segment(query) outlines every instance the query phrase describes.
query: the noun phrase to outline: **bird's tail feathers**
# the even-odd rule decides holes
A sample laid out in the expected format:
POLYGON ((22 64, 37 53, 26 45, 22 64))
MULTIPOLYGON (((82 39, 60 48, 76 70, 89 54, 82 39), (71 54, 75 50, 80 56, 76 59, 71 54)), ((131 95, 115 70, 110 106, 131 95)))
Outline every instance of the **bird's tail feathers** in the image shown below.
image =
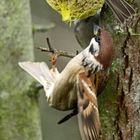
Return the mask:
POLYGON ((135 13, 135 11, 133 7, 124 0, 106 0, 106 2, 113 12, 116 17, 120 23, 125 23, 133 18, 133 17, 135 13))
POLYGON ((42 85, 43 85, 44 89, 47 90, 49 89, 51 85, 55 82, 56 79, 59 74, 59 71, 58 73, 57 69, 50 70, 45 62, 19 62, 19 66, 23 69, 33 77, 42 85))

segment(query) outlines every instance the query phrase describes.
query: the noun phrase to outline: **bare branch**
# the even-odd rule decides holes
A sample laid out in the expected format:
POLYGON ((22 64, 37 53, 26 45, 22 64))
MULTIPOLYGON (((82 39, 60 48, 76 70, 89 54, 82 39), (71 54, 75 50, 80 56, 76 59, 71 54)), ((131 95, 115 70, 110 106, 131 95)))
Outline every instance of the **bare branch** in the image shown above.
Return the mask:
POLYGON ((56 50, 55 48, 55 51, 53 52, 51 52, 53 51, 47 48, 38 47, 37 49, 41 50, 42 52, 54 53, 55 52, 55 54, 57 54, 58 56, 69 57, 67 58, 72 58, 76 55, 68 54, 68 52, 60 50, 56 50))
MULTIPOLYGON (((69 54, 68 52, 60 50, 54 49, 51 44, 49 38, 46 38, 48 46, 48 48, 37 47, 39 48, 36 48, 41 50, 41 51, 50 53, 57 54, 58 58, 60 56, 72 58, 76 55, 69 54)), ((77 53, 75 54, 78 54, 78 50, 77 53)))
POLYGON ((55 53, 55 51, 53 47, 51 46, 49 38, 47 37, 46 39, 50 52, 55 53))

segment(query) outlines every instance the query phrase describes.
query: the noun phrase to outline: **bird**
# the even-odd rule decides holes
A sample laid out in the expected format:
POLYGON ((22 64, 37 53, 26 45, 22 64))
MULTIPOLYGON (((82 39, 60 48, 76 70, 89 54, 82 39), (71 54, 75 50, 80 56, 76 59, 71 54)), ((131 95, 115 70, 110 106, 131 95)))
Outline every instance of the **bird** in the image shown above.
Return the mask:
POLYGON ((97 36, 93 37, 90 42, 88 46, 78 54, 71 59, 60 73, 54 63, 54 58, 53 61, 53 65, 50 69, 45 62, 35 62, 27 61, 19 62, 19 66, 28 73, 36 79, 44 88, 45 93, 49 106, 62 111, 72 110, 72 112, 60 120, 57 124, 60 124, 66 121, 72 117, 76 115, 78 116, 79 129, 81 134, 82 140, 99 140, 101 133, 101 126, 99 114, 97 96, 101 93, 105 86, 106 76, 107 78, 109 68, 110 68, 114 54, 113 53, 114 47, 112 38, 109 32, 102 28, 98 28, 98 32, 97 36))
POLYGON ((78 20, 85 19, 91 16, 94 16, 97 12, 101 11, 101 10, 105 3, 106 4, 109 6, 117 20, 122 23, 127 22, 128 19, 132 17, 135 13, 135 11, 133 7, 125 0, 87 0, 62 0, 46 0, 49 5, 58 12, 62 15, 62 20, 67 22, 72 21, 78 20))
POLYGON ((48 4, 54 9, 59 12, 62 16, 62 20, 66 22, 70 22, 73 21, 74 25, 74 34, 79 44, 83 49, 86 48, 93 36, 95 36, 94 27, 94 26, 98 25, 101 26, 105 26, 103 25, 102 24, 102 13, 106 12, 106 6, 110 7, 114 15, 119 23, 124 26, 125 25, 129 27, 130 24, 132 19, 135 14, 135 10, 129 3, 124 0, 88 0, 90 1, 82 0, 83 1, 67 0, 62 1, 60 0, 47 0, 48 4))
POLYGON ((112 10, 117 20, 120 24, 121 26, 119 27, 125 31, 125 29, 129 28, 132 22, 131 23, 132 18, 135 13, 135 11, 126 1, 122 0, 106 0, 104 6, 103 5, 102 10, 93 15, 83 19, 78 19, 73 22, 74 24, 74 34, 76 38, 76 39, 81 47, 84 48, 88 45, 92 37, 95 36, 94 26, 98 25, 104 27, 103 19, 102 18, 108 7, 110 7, 112 10))

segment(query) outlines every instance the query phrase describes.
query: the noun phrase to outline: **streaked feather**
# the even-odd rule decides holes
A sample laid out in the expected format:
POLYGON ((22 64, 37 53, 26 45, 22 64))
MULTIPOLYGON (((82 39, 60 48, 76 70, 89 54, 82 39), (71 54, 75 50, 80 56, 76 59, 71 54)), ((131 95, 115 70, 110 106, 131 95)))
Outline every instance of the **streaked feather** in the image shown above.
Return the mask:
POLYGON ((82 140, 99 140, 100 138, 100 122, 98 108, 96 94, 96 89, 95 85, 93 85, 91 77, 88 77, 84 74, 86 73, 80 73, 77 79, 77 87, 78 105, 79 111, 78 118, 79 126, 82 138, 82 140))
MULTIPOLYGON (((104 46, 102 44, 103 40, 99 41, 96 37, 92 38, 92 39, 88 47, 76 56, 71 59, 64 69, 60 74, 54 66, 50 71, 47 65, 43 62, 20 62, 19 65, 43 85, 45 90, 46 96, 48 97, 48 101, 49 105, 59 110, 69 110, 73 109, 73 112, 69 114, 59 121, 60 124, 64 122, 78 113, 79 121, 79 127, 81 131, 82 139, 91 140, 100 140, 100 129, 101 129, 98 109, 97 98, 97 93, 99 94, 102 89, 98 89, 104 87, 104 84, 102 84, 106 78, 103 77, 105 71, 110 65, 104 61, 100 61, 99 62, 100 58, 108 60, 105 61, 110 61, 112 54, 109 53, 108 55, 103 51, 106 47, 110 51, 113 46, 108 44, 110 36, 107 36, 106 41, 104 46), (101 75, 101 79, 99 81, 98 79, 101 75), (98 56, 101 55, 102 57, 98 56)), ((101 28, 100 32, 105 32, 101 28)), ((98 35, 102 37, 102 33, 98 35)))

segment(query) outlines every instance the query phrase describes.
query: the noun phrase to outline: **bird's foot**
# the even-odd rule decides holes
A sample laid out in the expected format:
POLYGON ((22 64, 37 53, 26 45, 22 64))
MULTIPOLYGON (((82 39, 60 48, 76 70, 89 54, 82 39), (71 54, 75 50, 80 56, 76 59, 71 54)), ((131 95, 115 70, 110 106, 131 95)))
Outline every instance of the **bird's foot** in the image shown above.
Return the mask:
POLYGON ((51 57, 50 60, 52 67, 52 69, 55 69, 56 67, 57 60, 58 56, 57 53, 52 53, 50 57, 51 57))

